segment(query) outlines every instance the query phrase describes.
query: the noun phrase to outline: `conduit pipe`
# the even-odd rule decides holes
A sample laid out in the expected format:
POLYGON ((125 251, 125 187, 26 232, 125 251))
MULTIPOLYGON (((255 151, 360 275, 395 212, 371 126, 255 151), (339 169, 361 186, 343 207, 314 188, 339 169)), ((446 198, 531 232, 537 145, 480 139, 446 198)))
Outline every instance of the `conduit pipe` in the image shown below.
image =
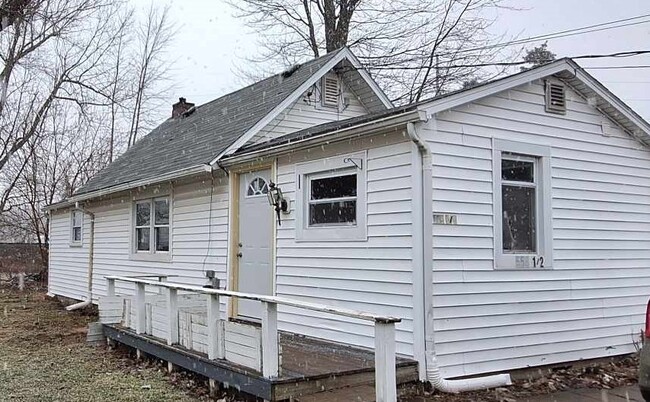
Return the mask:
POLYGON ((87 295, 86 300, 80 302, 66 307, 66 311, 72 311, 84 308, 88 306, 92 303, 92 292, 93 274, 94 252, 94 238, 95 214, 80 206, 78 201, 75 208, 90 216, 90 230, 89 247, 88 264, 87 279, 88 277, 87 286, 87 295))
POLYGON ((426 377, 433 387, 443 392, 453 393, 511 385, 512 381, 509 374, 502 374, 454 380, 445 379, 441 374, 436 355, 433 322, 433 308, 432 304, 433 292, 433 243, 433 204, 432 194, 433 190, 432 175, 432 155, 429 146, 419 135, 413 123, 407 123, 407 132, 410 138, 419 149, 422 168, 422 199, 420 203, 422 210, 422 219, 418 229, 422 231, 422 254, 416 257, 419 262, 416 266, 422 268, 424 314, 426 377))

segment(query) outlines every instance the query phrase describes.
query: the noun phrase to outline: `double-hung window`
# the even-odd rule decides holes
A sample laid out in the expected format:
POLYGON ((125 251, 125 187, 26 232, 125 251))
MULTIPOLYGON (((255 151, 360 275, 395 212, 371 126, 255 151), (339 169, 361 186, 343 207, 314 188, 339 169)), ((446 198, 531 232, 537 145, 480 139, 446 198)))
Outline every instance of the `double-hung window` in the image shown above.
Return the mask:
POLYGON ((296 240, 301 241, 350 241, 367 239, 366 220, 366 195, 365 152, 349 155, 339 156, 297 165, 296 170, 297 175, 296 179, 298 193, 296 197, 296 240))
POLYGON ((77 246, 82 244, 83 230, 83 212, 77 209, 71 210, 70 222, 71 220, 70 231, 70 241, 71 245, 77 245, 77 246))
POLYGON ((136 254, 167 254, 170 249, 170 203, 168 197, 163 197, 136 201, 134 205, 134 222, 133 249, 136 254))
POLYGON ((550 165, 550 148, 542 146, 495 139, 493 147, 495 250, 495 267, 508 269, 547 268, 552 267, 552 249, 550 165))

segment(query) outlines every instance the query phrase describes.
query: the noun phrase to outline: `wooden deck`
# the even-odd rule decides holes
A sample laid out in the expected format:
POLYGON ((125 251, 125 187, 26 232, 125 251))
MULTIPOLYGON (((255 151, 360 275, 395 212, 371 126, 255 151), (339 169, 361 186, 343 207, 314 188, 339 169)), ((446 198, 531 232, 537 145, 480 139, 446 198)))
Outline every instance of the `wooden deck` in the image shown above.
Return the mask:
MULTIPOLYGON (((104 324, 104 334, 111 339, 189 370, 213 379, 225 385, 267 400, 277 401, 291 399, 297 400, 301 397, 331 390, 373 384, 375 379, 374 368, 374 352, 368 350, 287 333, 280 333, 281 356, 280 375, 275 378, 266 378, 258 371, 223 360, 209 360, 205 354, 190 350, 178 345, 169 346, 158 338, 149 335, 137 334, 131 329, 115 324, 104 324)), ((396 365, 397 385, 418 380, 417 361, 398 357, 396 365)))

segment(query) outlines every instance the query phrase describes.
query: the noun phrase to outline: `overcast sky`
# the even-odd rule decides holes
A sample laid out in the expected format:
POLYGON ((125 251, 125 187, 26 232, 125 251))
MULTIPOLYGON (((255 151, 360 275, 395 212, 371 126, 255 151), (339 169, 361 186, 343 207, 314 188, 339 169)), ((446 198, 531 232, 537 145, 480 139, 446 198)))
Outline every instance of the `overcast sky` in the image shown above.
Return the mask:
MULTIPOLYGON (((169 2, 172 19, 180 29, 170 50, 169 57, 175 61, 171 79, 174 89, 169 101, 170 106, 180 95, 197 104, 204 103, 241 87, 243 82, 236 75, 237 67, 242 65, 244 57, 255 53, 256 39, 240 21, 233 16, 233 10, 221 0, 196 0, 181 2, 164 0, 169 2)), ((626 18, 650 14, 650 0, 510 0, 509 4, 519 10, 501 10, 493 30, 495 34, 505 33, 523 38, 626 18)), ((644 24, 549 40, 548 47, 560 57, 590 54, 602 54, 635 50, 650 50, 650 22, 644 24)), ((602 82, 646 119, 650 121, 650 68, 636 69, 598 69, 587 70, 602 82)), ((579 60, 583 67, 592 67, 632 65, 650 65, 650 55, 618 59, 579 60)), ((130 0, 140 9, 147 8, 150 0, 130 0)))

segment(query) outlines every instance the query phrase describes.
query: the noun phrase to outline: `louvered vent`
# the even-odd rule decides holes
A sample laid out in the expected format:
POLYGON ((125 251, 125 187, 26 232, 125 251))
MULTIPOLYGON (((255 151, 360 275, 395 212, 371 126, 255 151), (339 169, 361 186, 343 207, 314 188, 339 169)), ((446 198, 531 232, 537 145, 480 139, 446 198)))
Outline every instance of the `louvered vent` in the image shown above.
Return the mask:
POLYGON ((566 98, 565 87, 563 84, 552 82, 546 81, 546 112, 560 114, 566 114, 566 98))
POLYGON ((339 107, 339 101, 340 85, 338 77, 334 75, 324 76, 322 82, 322 102, 323 106, 334 107, 339 107))

